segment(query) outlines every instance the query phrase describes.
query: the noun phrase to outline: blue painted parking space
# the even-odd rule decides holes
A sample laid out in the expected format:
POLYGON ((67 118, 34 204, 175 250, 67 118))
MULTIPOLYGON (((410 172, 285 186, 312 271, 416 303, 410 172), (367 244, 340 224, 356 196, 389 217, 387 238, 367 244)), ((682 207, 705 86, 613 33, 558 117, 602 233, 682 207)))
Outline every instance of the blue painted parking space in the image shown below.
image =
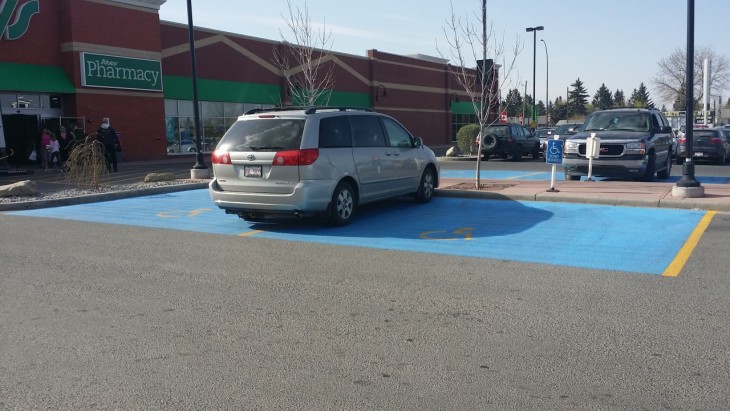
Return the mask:
POLYGON ((213 205, 205 189, 62 207, 10 212, 5 214, 149 227, 247 237, 246 241, 262 238, 419 252, 623 271, 662 275, 706 212, 702 211, 541 202, 533 202, 437 197, 430 203, 422 205, 407 199, 385 202, 361 208, 354 222, 347 227, 329 227, 316 221, 300 221, 277 224, 251 224, 232 215, 227 215, 213 205))
MULTIPOLYGON (((551 177, 550 165, 546 165, 546 171, 542 172, 513 170, 509 171, 500 171, 480 170, 480 178, 484 179, 507 180, 532 180, 549 181, 551 177)), ((441 178, 475 178, 475 170, 441 170, 440 174, 441 178)), ((695 178, 703 184, 730 184, 730 177, 710 176, 698 176, 695 178)), ((675 183, 680 180, 681 176, 670 176, 669 178, 655 181, 662 182, 675 183)), ((556 173, 556 180, 564 181, 564 174, 560 168, 556 173)), ((595 177, 594 180, 610 180, 605 178, 595 177)))

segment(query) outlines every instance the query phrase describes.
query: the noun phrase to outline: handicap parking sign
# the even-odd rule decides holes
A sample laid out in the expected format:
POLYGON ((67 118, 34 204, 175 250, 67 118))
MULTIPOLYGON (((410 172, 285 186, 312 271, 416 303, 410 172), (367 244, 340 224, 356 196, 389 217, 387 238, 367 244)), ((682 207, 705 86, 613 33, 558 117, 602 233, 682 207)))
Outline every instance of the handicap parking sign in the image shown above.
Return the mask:
POLYGON ((561 140, 551 139, 553 140, 547 140, 547 146, 545 152, 545 158, 547 164, 561 164, 563 156, 563 141, 561 140))

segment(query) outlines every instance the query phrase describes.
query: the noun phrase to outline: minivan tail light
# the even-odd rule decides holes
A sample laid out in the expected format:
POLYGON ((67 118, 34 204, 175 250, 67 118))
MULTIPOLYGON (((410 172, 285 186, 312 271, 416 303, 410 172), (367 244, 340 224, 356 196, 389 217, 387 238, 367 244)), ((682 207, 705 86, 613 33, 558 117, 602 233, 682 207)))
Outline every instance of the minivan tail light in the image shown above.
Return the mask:
POLYGON ((679 138, 678 142, 681 144, 685 144, 686 142, 686 138, 684 137, 680 138, 679 138))
POLYGON ((720 138, 715 137, 711 138, 711 144, 722 144, 722 139, 720 138))
POLYGON ((272 166, 283 166, 306 165, 310 165, 317 160, 319 153, 318 149, 302 149, 298 150, 293 150, 281 151, 276 153, 272 162, 272 166))
POLYGON ((216 150, 212 153, 211 158, 211 163, 213 164, 217 164, 230 165, 232 164, 229 153, 226 151, 220 150, 216 150))

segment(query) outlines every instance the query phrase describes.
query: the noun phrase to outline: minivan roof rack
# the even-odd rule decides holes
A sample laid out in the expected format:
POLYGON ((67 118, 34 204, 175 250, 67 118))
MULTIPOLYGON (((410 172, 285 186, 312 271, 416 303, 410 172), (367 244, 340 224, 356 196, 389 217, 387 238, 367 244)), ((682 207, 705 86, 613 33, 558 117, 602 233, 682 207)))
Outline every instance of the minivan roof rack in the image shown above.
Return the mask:
POLYGON ((351 110, 353 111, 358 110, 371 112, 375 110, 369 108, 357 107, 335 106, 276 106, 278 107, 264 108, 254 108, 249 110, 244 113, 245 115, 268 112, 293 111, 304 110, 306 114, 313 114, 318 111, 329 110, 346 111, 351 110))
POLYGON ((265 108, 254 108, 249 110, 244 113, 246 115, 260 113, 264 112, 279 111, 287 111, 300 110, 304 110, 308 108, 308 106, 275 106, 277 107, 265 108))
POLYGON ((310 114, 314 114, 318 111, 328 110, 345 111, 351 110, 354 111, 362 111, 373 112, 374 110, 370 108, 356 107, 352 107, 340 106, 342 107, 334 106, 317 106, 315 107, 311 107, 306 109, 305 114, 309 115, 310 114))

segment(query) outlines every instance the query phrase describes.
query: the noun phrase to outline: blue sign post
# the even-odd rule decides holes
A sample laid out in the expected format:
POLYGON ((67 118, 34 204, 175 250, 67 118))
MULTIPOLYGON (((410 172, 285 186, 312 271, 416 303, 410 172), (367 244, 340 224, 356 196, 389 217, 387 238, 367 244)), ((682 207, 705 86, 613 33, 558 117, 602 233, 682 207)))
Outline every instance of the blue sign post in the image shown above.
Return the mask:
POLYGON ((563 157, 563 141, 558 138, 560 137, 556 135, 554 139, 546 141, 547 145, 544 153, 547 164, 552 164, 551 182, 551 186, 548 192, 558 192, 559 190, 555 189, 555 180, 556 168, 557 164, 561 164, 563 157))

